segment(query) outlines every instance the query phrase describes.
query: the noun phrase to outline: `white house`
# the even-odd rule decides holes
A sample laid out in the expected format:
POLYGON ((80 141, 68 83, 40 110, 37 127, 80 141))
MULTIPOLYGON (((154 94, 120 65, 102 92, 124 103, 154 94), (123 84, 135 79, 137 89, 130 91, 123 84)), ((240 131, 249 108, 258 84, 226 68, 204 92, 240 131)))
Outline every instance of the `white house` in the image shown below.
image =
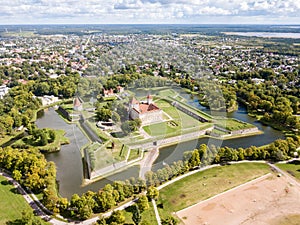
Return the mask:
POLYGON ((1 85, 0 88, 0 99, 4 99, 2 98, 8 93, 9 89, 6 85, 1 85))

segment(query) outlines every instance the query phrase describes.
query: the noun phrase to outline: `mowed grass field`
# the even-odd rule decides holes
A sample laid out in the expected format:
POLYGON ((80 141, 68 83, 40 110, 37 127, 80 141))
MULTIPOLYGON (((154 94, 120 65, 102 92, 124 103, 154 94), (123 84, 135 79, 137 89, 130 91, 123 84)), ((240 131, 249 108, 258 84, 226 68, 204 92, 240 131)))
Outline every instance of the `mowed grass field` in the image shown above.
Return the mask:
POLYGON ((300 181, 300 161, 294 161, 290 163, 277 163, 276 166, 283 170, 288 172, 288 173, 296 178, 300 181))
POLYGON ((15 192, 15 190, 14 186, 7 182, 7 181, 4 177, 0 176, 0 224, 7 224, 7 222, 22 218, 22 214, 21 214, 23 210, 29 210, 31 209, 23 197, 19 194, 15 192))
POLYGON ((163 210, 160 209, 160 212, 164 218, 171 213, 178 211, 192 205, 216 195, 237 186, 261 176, 272 171, 267 164, 261 163, 239 163, 241 164, 236 164, 217 167, 212 168, 192 175, 182 179, 160 190, 160 196, 157 204, 163 206, 163 210))

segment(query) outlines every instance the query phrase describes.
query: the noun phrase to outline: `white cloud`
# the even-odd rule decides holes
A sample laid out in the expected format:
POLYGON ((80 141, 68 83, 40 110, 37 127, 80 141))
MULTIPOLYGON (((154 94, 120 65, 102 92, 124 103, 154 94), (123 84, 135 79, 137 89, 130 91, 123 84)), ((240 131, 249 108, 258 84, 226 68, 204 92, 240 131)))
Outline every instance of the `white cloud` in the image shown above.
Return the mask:
POLYGON ((299 20, 300 0, 202 0, 83 0, 12 0, 8 1, 4 0, 0 0, 0 23, 22 23, 27 22, 42 23, 46 22, 53 23, 62 21, 66 18, 70 18, 70 21, 84 23, 84 22, 103 23, 134 23, 138 22, 155 23, 159 22, 161 23, 184 22, 195 21, 195 19, 203 18, 208 21, 202 21, 208 23, 211 21, 223 23, 226 16, 230 22, 236 19, 236 23, 246 20, 252 23, 251 17, 258 19, 258 15, 261 21, 269 22, 268 20, 274 22, 278 16, 279 13, 289 21, 296 23, 295 18, 299 20), (101 17, 101 21, 96 19, 101 17))

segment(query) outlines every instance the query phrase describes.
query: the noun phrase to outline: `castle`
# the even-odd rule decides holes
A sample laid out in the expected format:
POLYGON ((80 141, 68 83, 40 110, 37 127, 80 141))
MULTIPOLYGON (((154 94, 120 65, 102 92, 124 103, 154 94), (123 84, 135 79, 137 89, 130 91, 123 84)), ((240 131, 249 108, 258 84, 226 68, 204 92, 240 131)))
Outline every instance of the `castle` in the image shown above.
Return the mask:
POLYGON ((163 121, 162 116, 162 110, 154 104, 152 100, 152 96, 148 95, 147 98, 146 102, 140 101, 142 102, 137 101, 134 97, 130 102, 129 107, 129 114, 131 119, 135 119, 139 118, 142 122, 142 125, 144 125, 161 122, 163 121))

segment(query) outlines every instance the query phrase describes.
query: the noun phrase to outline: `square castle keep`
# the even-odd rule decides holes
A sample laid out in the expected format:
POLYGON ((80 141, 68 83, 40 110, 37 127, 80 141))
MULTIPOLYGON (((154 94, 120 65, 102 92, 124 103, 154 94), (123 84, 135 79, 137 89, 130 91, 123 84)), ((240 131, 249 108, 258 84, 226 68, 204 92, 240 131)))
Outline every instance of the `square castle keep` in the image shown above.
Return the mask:
POLYGON ((154 123, 162 122, 163 120, 162 115, 163 113, 161 109, 153 103, 152 95, 148 95, 146 101, 138 101, 134 98, 130 101, 129 106, 129 114, 131 119, 135 119, 139 118, 142 122, 142 125, 146 125, 154 123))

